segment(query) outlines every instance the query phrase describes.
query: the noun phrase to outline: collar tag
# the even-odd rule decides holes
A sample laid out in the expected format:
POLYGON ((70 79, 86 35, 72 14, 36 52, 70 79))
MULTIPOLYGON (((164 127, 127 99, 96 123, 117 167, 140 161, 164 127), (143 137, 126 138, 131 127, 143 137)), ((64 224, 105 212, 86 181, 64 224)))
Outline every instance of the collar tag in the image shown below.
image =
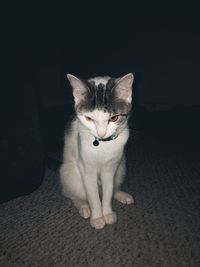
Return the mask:
POLYGON ((94 146, 98 146, 99 144, 99 142, 96 138, 93 143, 94 146))

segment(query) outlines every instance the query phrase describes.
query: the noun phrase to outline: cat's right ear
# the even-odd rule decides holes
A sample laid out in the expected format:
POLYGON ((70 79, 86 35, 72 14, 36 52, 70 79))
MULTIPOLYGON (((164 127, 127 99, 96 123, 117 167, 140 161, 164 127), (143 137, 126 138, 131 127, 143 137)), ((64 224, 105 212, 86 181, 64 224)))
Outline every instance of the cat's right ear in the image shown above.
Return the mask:
POLYGON ((78 78, 73 75, 69 74, 67 74, 67 77, 73 90, 73 94, 75 103, 76 105, 82 100, 83 100, 87 89, 83 82, 78 78))

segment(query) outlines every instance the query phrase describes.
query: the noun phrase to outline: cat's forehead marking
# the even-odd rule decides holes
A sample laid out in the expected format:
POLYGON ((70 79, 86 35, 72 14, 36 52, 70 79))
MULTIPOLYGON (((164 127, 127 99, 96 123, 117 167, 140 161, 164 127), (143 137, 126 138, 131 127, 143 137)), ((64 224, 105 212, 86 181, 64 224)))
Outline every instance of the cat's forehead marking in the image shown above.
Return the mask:
POLYGON ((100 83, 97 87, 96 85, 95 92, 95 100, 96 104, 95 105, 97 109, 100 108, 104 107, 105 109, 106 107, 105 98, 106 86, 104 84, 100 83))
POLYGON ((89 79, 89 81, 94 81, 95 86, 98 86, 100 84, 106 84, 111 77, 107 76, 103 76, 105 77, 97 77, 89 79))
POLYGON ((106 77, 96 77, 87 81, 90 83, 88 85, 90 89, 90 93, 91 91, 93 95, 91 104, 94 109, 103 109, 104 111, 105 112, 108 108, 108 103, 110 99, 111 91, 114 85, 115 81, 115 79, 108 76, 104 76, 106 77))
POLYGON ((114 114, 123 113, 125 114, 129 112, 131 106, 126 104, 126 102, 115 97, 115 92, 113 89, 115 86, 118 79, 107 76, 103 77, 97 77, 86 80, 84 80, 87 90, 85 96, 85 97, 76 107, 76 109, 77 113, 81 113, 82 111, 87 112, 85 111, 101 110, 105 113, 109 113, 110 115, 114 114))

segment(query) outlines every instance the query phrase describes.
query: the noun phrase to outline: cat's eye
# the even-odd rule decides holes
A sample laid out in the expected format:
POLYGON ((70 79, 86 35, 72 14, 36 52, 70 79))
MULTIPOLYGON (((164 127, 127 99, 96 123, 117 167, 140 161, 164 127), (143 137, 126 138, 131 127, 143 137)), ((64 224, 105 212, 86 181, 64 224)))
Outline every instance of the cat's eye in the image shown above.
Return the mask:
POLYGON ((89 116, 85 116, 86 120, 88 121, 92 121, 94 120, 90 117, 89 116))
POLYGON ((116 122, 118 120, 119 116, 120 115, 114 115, 116 116, 112 116, 109 120, 109 122, 116 122))

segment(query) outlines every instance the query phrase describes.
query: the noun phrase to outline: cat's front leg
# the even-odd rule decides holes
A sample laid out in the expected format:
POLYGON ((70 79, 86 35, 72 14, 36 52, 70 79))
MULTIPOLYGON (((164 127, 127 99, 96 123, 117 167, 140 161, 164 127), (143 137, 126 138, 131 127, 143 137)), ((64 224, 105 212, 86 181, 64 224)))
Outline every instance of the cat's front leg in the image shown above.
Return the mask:
POLYGON ((101 200, 100 202, 98 187, 97 182, 97 171, 94 167, 93 165, 87 163, 85 166, 82 163, 81 169, 82 177, 87 196, 87 200, 89 204, 91 212, 90 221, 91 226, 95 228, 96 229, 100 229, 104 227, 105 225, 105 221, 102 212, 101 200))
POLYGON ((117 221, 117 217, 115 212, 112 211, 112 197, 113 193, 114 177, 115 172, 116 168, 115 169, 115 164, 109 164, 106 166, 104 166, 103 170, 101 173, 102 186, 103 190, 102 206, 102 210, 103 214, 106 224, 112 224, 116 222, 117 221))

